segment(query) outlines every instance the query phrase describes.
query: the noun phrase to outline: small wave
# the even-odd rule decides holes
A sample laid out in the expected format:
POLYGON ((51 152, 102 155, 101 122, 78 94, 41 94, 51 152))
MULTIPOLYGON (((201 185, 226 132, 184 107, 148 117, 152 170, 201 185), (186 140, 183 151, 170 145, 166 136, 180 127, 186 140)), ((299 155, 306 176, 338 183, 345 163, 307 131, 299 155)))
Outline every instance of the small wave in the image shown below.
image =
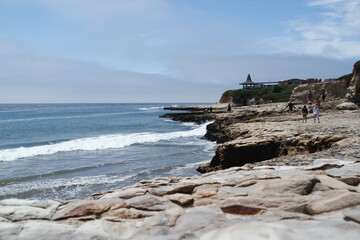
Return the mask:
POLYGON ((147 132, 141 133, 126 134, 104 135, 96 137, 76 139, 53 144, 30 147, 22 147, 10 149, 0 150, 0 161, 14 161, 23 158, 46 155, 51 155, 62 152, 85 151, 89 151, 111 149, 117 149, 127 147, 136 144, 141 144, 152 143, 160 141, 186 137, 201 136, 206 133, 206 123, 192 130, 164 133, 151 133, 147 132))
MULTIPOLYGON (((11 197, 21 195, 26 195, 39 196, 41 193, 51 191, 57 192, 66 189, 69 195, 72 188, 75 192, 75 193, 80 191, 83 189, 87 189, 91 186, 111 185, 118 184, 128 181, 136 177, 136 174, 130 174, 122 177, 116 176, 108 176, 104 175, 92 176, 80 176, 71 178, 47 179, 35 181, 25 182, 10 184, 6 186, 0 188, 0 199, 6 197, 10 196, 11 197)), ((74 193, 74 198, 76 195, 74 193)))
POLYGON ((138 108, 138 110, 142 110, 146 111, 151 110, 163 109, 165 107, 161 106, 156 106, 158 107, 146 107, 138 108))
POLYGON ((104 113, 98 114, 80 115, 65 116, 53 117, 44 117, 26 118, 8 119, 4 120, 0 120, 0 123, 15 122, 31 121, 48 120, 70 119, 83 118, 99 117, 108 116, 124 115, 129 114, 139 114, 136 112, 122 112, 120 113, 104 113))
POLYGON ((6 185, 6 184, 18 182, 24 182, 43 178, 48 177, 60 176, 65 174, 74 173, 78 173, 80 172, 89 170, 94 169, 105 166, 115 166, 124 163, 125 161, 122 162, 107 163, 103 163, 90 166, 81 167, 69 169, 65 169, 51 172, 33 175, 21 177, 17 177, 1 180, 0 181, 0 186, 6 185))

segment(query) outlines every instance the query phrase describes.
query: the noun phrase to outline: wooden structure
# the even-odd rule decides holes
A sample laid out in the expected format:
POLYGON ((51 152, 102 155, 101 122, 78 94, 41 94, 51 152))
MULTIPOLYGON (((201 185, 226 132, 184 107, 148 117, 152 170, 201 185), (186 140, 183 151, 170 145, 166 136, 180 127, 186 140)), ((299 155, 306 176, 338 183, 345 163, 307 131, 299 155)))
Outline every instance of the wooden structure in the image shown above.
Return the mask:
POLYGON ((253 88, 257 86, 258 84, 253 82, 251 78, 250 74, 248 74, 245 82, 239 84, 243 86, 243 88, 247 89, 249 88, 253 88))

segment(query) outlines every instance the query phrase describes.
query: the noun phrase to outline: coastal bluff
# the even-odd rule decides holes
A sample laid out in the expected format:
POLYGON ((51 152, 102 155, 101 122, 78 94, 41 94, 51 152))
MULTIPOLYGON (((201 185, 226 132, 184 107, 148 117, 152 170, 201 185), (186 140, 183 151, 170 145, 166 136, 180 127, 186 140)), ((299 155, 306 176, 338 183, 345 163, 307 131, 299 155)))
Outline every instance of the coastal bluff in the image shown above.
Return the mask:
POLYGON ((213 161, 217 166, 207 166, 209 171, 200 176, 182 178, 178 177, 166 177, 144 180, 134 185, 117 190, 95 194, 87 199, 70 199, 37 200, 5 199, 0 201, 0 239, 76 239, 145 239, 187 239, 191 240, 244 239, 277 239, 281 240, 298 239, 339 239, 356 240, 360 238, 360 138, 358 120, 360 116, 360 111, 338 110, 324 112, 321 118, 321 123, 300 123, 300 113, 284 113, 285 104, 266 104, 264 105, 234 108, 232 112, 224 113, 215 111, 214 118, 219 127, 207 127, 215 131, 220 131, 228 139, 218 146, 213 161), (240 166, 228 165, 232 161, 240 166))

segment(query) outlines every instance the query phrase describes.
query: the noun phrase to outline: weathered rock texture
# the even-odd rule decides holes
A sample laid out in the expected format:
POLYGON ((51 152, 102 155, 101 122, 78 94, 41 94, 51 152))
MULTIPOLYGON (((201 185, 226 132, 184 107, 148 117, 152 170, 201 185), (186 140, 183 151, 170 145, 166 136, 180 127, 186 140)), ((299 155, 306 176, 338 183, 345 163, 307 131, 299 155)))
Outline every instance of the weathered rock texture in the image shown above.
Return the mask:
POLYGON ((346 95, 348 91, 348 83, 344 80, 339 80, 335 81, 310 84, 306 84, 300 85, 294 89, 292 93, 291 98, 295 103, 300 105, 302 104, 306 104, 309 102, 308 97, 308 92, 311 91, 313 95, 313 103, 316 103, 316 100, 319 99, 321 100, 321 106, 324 108, 332 109, 339 104, 343 103, 346 99, 346 95), (326 99, 322 100, 322 95, 325 94, 325 98, 326 99))
POLYGON ((353 75, 352 80, 351 78, 350 84, 348 88, 348 92, 347 97, 348 100, 357 104, 360 104, 360 61, 359 61, 354 64, 353 75))
MULTIPOLYGON (((317 99, 320 99, 322 108, 335 109, 335 107, 339 106, 338 108, 345 108, 349 106, 347 105, 341 106, 344 102, 350 102, 354 103, 358 105, 360 104, 360 60, 354 64, 354 66, 352 74, 347 75, 334 81, 311 84, 300 85, 293 90, 291 97, 292 100, 298 104, 304 104, 308 103, 308 93, 310 90, 313 94, 313 101, 315 104, 317 99)), ((354 107, 350 108, 353 109, 354 107)))
POLYGON ((300 113, 294 113, 290 114, 284 112, 285 104, 266 104, 253 107, 244 107, 234 108, 233 113, 220 114, 216 117, 216 121, 212 124, 218 127, 212 129, 219 131, 211 134, 212 137, 220 136, 220 140, 227 140, 226 142, 218 146, 215 155, 210 163, 202 164, 198 169, 201 173, 217 170, 224 169, 235 166, 242 166, 247 163, 254 163, 275 158, 287 158, 294 155, 305 155, 325 150, 334 146, 343 145, 353 146, 360 142, 360 130, 358 127, 358 118, 360 114, 359 110, 352 111, 333 111, 323 112, 321 117, 321 123, 315 123, 310 115, 307 123, 302 123, 302 117, 300 113))
POLYGON ((311 165, 299 167, 280 166, 274 167, 260 167, 249 165, 189 178, 170 177, 147 180, 120 190, 96 194, 91 199, 66 201, 54 200, 29 200, 9 199, 0 201, 0 239, 59 239, 182 239, 200 239, 204 240, 231 239, 360 239, 360 162, 351 158, 316 159, 311 165))

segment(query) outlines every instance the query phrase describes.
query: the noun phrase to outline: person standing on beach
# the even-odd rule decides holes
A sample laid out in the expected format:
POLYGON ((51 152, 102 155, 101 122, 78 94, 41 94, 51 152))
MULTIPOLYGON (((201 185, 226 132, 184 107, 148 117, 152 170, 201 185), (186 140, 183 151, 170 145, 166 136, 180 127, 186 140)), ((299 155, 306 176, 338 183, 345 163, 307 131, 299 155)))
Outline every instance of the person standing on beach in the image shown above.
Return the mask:
POLYGON ((232 108, 231 110, 231 104, 229 103, 227 107, 227 111, 230 112, 231 112, 232 108))
POLYGON ((322 89, 322 93, 321 96, 323 103, 325 101, 326 95, 325 89, 322 89))
POLYGON ((317 118, 318 122, 319 124, 320 122, 320 118, 319 120, 320 113, 319 106, 317 105, 313 108, 314 122, 315 123, 317 118))
POLYGON ((308 93, 308 101, 311 102, 312 102, 313 96, 312 92, 310 90, 308 93))
POLYGON ((307 109, 306 105, 304 105, 301 111, 302 111, 302 112, 303 120, 302 118, 303 123, 307 123, 308 107, 307 109))
POLYGON ((294 105, 291 101, 289 101, 285 108, 286 111, 286 108, 289 108, 289 112, 291 113, 295 107, 295 103, 294 105))
POLYGON ((313 113, 313 109, 314 107, 311 101, 310 103, 309 101, 308 106, 308 111, 309 113, 313 113))

